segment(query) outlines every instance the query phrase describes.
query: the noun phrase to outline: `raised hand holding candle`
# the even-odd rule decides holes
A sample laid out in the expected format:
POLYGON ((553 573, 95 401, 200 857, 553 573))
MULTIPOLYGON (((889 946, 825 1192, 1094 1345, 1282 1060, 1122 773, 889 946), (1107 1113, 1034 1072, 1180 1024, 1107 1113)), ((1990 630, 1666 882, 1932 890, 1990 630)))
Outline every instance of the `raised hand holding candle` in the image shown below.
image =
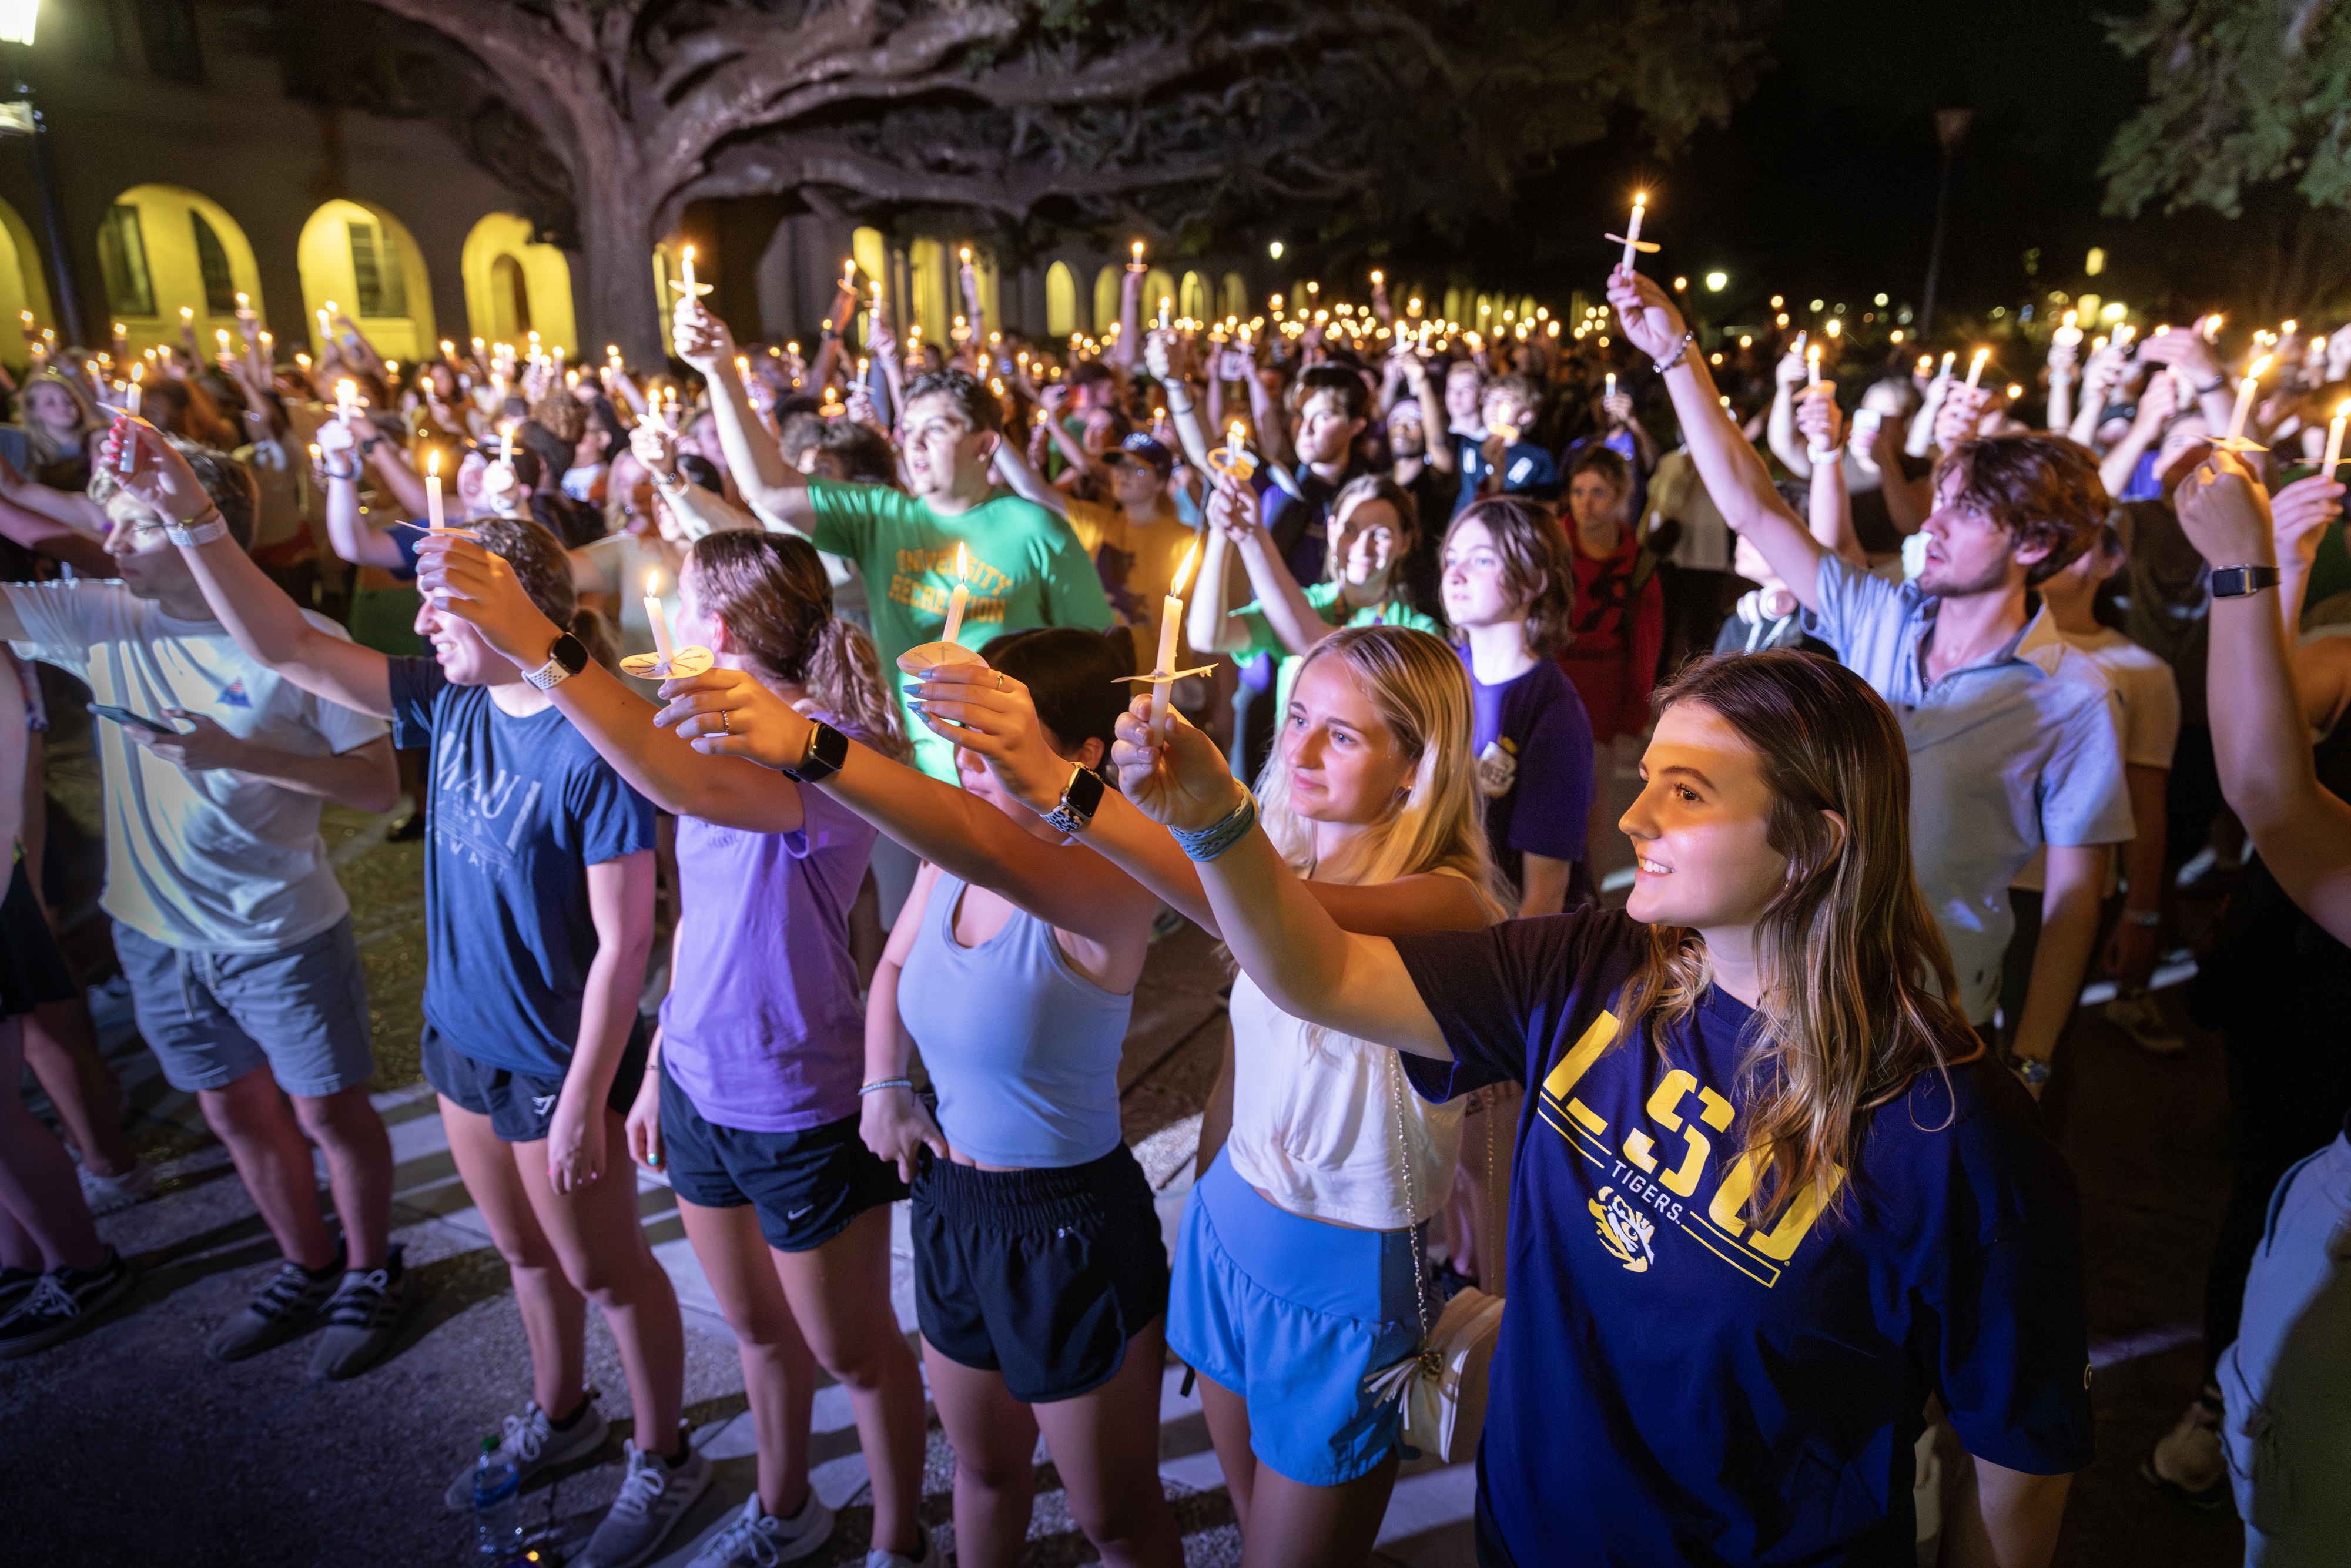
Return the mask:
POLYGON ((1645 213, 1646 193, 1637 193, 1632 210, 1629 224, 1624 241, 1624 250, 1621 264, 1623 269, 1630 271, 1635 263, 1645 213))
POLYGON ((338 418, 347 422, 353 418, 357 412, 357 390, 355 382, 348 378, 338 382, 337 392, 338 418))
POLYGON ((130 370, 130 379, 126 391, 127 408, 134 415, 140 414, 141 410, 143 363, 134 363, 130 370))
POLYGON ((1139 272, 1145 270, 1144 264, 1144 243, 1137 239, 1132 246, 1132 259, 1129 266, 1129 271, 1139 272))
POLYGON ((1937 374, 1941 378, 1948 379, 1952 372, 1956 358, 1955 351, 1946 351, 1941 358, 1937 374))
POLYGON ((1820 366, 1822 352, 1821 345, 1813 344, 1807 349, 1808 389, 1817 389, 1821 384, 1820 366))
POLYGON ((2252 362, 2240 385, 2238 396, 2232 413, 2227 444, 2233 445, 2244 440, 2244 432, 2258 387, 2259 379, 2272 363, 2272 356, 2264 355, 2252 362))
POLYGON ((1183 596, 1197 555, 1196 541, 1187 550, 1165 598, 1156 661, 1153 672, 1151 713, 1149 722, 1152 744, 1157 745, 1165 733, 1169 690, 1176 677, 1178 643, 1185 609, 1183 596))
POLYGON ((441 476, 439 473, 440 453, 436 448, 428 455, 428 473, 426 478, 427 517, 428 526, 436 532, 444 527, 444 497, 441 476))
POLYGON ((956 643, 968 599, 967 580, 967 558, 966 547, 958 542, 956 557, 957 582, 950 596, 948 613, 941 642, 956 643))
POLYGON ((1978 388, 1982 372, 1990 358, 1990 350, 1979 349, 1973 357, 1965 384, 1971 389, 1978 388))
POLYGON ((1159 329, 1165 330, 1170 325, 1172 300, 1170 297, 1163 295, 1159 301, 1156 324, 1159 329))

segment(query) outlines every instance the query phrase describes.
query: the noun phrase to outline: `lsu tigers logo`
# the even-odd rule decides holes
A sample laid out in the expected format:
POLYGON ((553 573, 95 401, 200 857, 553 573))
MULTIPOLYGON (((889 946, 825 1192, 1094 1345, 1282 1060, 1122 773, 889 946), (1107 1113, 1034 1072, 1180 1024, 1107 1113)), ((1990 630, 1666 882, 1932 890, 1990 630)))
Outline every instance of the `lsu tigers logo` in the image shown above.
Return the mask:
POLYGON ((1597 1220, 1597 1234, 1610 1252, 1619 1259, 1627 1272, 1646 1272, 1655 1259, 1651 1243, 1656 1230, 1652 1220, 1608 1186, 1604 1186, 1587 1207, 1597 1220))

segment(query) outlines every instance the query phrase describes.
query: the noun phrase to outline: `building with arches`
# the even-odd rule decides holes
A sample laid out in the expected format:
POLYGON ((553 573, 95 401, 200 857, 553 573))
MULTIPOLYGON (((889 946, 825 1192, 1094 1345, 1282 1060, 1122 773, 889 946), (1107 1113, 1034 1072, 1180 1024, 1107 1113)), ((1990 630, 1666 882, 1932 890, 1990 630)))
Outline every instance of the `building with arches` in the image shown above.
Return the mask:
POLYGON ((582 358, 573 308, 569 263, 561 250, 536 240, 530 222, 508 211, 485 214, 466 234, 459 256, 470 334, 487 342, 523 343, 535 329, 544 349, 560 348, 575 361, 582 358))
MULTIPOLYGON (((405 226, 389 212, 373 204, 339 199, 320 204, 304 225, 298 242, 298 267, 305 312, 315 324, 319 312, 331 302, 340 313, 353 319, 380 352, 392 360, 413 363, 433 353, 438 335, 430 279, 422 252, 405 226)), ((319 349, 315 327, 311 338, 314 353, 319 349)))

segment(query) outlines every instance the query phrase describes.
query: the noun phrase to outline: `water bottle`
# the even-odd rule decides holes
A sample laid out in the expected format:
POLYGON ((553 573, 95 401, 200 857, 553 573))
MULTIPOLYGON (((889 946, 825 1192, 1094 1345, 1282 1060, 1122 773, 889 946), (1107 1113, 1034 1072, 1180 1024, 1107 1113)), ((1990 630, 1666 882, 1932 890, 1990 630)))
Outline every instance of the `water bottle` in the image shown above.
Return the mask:
POLYGON ((501 1449, 500 1438, 494 1436, 483 1439, 473 1482, 473 1501, 477 1534, 475 1562, 484 1568, 507 1563, 520 1554, 522 1540, 519 1509, 519 1469, 501 1449))

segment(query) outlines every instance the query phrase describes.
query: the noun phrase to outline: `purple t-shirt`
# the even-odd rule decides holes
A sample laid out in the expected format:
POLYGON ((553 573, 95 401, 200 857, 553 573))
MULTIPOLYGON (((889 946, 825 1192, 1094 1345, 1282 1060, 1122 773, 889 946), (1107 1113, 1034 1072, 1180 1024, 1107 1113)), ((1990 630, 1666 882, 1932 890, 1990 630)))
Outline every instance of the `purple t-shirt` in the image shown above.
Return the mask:
POLYGON ((1568 862, 1583 861, 1586 853, 1587 819, 1593 793, 1593 743, 1588 716, 1575 690, 1553 659, 1539 657, 1530 670, 1512 680, 1490 685, 1479 682, 1467 648, 1458 650, 1473 695, 1473 753, 1491 854, 1513 887, 1520 886, 1524 854, 1533 853, 1568 862))
POLYGON ((703 1118, 718 1126, 759 1133, 797 1133, 855 1115, 863 1069, 863 1017, 858 974, 848 946, 848 919, 877 836, 875 828, 817 789, 802 789, 805 824, 794 833, 758 833, 720 827, 689 816, 678 820, 677 850, 683 907, 671 988, 662 1006, 662 1061, 703 1118))

